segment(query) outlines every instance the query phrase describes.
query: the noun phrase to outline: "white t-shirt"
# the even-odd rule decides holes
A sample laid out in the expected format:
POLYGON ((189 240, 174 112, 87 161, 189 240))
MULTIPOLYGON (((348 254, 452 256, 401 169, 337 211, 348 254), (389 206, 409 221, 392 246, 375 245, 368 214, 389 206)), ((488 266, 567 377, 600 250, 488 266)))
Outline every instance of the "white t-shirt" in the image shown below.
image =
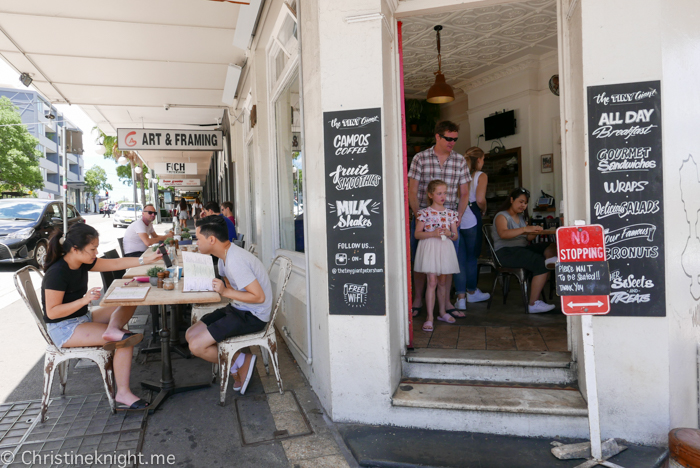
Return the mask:
POLYGON ((149 247, 142 240, 139 235, 141 233, 146 233, 150 235, 155 235, 155 230, 152 223, 147 226, 146 225, 141 218, 132 223, 126 230, 123 240, 124 251, 126 255, 133 252, 143 252, 149 247))
POLYGON ((232 288, 240 291, 243 290, 255 280, 260 284, 265 296, 265 302, 258 304, 253 304, 236 301, 234 305, 237 309, 249 311, 262 321, 267 322, 270 320, 271 308, 273 299, 270 280, 268 276, 265 268, 258 258, 249 252, 231 243, 226 256, 226 261, 219 259, 218 266, 218 270, 220 275, 227 278, 232 288))

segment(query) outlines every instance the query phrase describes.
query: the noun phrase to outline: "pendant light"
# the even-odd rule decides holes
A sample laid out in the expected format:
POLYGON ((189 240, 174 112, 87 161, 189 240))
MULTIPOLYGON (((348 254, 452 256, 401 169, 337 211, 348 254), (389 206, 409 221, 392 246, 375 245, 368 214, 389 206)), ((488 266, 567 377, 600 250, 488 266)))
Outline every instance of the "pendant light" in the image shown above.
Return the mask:
POLYGON ((441 56, 440 31, 444 28, 440 25, 433 27, 437 34, 438 67, 438 71, 435 73, 436 77, 435 82, 429 90, 427 94, 427 102, 432 103, 439 104, 451 102, 455 99, 454 92, 451 86, 447 84, 444 76, 441 71, 441 56))

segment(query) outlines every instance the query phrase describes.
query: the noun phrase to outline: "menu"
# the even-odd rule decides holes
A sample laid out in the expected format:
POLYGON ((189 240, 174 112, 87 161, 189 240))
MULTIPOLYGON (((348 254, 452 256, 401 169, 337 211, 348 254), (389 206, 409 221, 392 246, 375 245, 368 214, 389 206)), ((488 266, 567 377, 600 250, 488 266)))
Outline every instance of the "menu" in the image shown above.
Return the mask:
POLYGON ((663 211, 663 174, 660 81, 588 86, 588 116, 589 172, 591 224, 600 224, 604 226, 607 257, 609 261, 611 316, 666 316, 663 211))
POLYGON ((324 112, 324 146, 325 160, 329 303, 329 313, 341 315, 386 315, 385 294, 384 228, 381 108, 324 112))

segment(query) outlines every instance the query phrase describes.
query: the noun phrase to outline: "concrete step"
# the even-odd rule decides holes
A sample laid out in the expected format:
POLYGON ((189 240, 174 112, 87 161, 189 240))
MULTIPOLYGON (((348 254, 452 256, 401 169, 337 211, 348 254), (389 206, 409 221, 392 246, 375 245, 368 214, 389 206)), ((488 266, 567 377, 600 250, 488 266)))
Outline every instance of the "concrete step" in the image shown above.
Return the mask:
POLYGON ((571 384, 576 382, 577 378, 574 364, 571 360, 571 354, 567 352, 498 351, 422 348, 407 352, 402 365, 402 375, 407 378, 465 380, 469 381, 535 383, 560 384, 571 384))

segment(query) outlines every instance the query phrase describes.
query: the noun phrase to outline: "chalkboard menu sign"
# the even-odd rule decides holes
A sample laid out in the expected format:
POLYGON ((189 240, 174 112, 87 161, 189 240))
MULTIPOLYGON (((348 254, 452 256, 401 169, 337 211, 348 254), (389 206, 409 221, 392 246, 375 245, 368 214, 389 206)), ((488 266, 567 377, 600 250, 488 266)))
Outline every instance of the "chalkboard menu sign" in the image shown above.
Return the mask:
POLYGON ((663 213, 663 180, 660 81, 653 81, 588 87, 588 126, 591 224, 604 225, 607 256, 609 260, 611 316, 665 316, 665 279, 663 213))
POLYGON ((386 315, 385 298, 384 219, 381 123, 381 108, 374 108, 324 113, 324 140, 326 192, 329 302, 330 314, 349 315, 386 315))

